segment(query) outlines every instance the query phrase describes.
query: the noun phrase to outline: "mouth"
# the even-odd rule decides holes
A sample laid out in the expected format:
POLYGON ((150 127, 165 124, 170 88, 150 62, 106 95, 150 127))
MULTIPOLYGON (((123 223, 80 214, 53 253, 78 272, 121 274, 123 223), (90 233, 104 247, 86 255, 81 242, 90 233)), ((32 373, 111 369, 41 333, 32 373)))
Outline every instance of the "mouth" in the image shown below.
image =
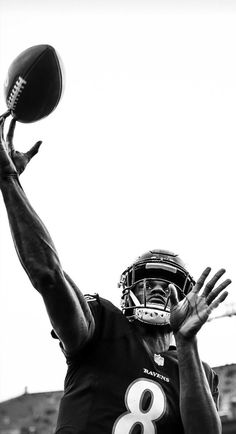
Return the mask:
POLYGON ((153 299, 151 303, 150 300, 147 302, 146 306, 150 308, 159 309, 157 310, 163 311, 170 312, 170 308, 167 303, 167 306, 165 301, 165 304, 162 300, 160 303, 160 301, 155 299, 154 301, 153 299))
POLYGON ((149 298, 151 299, 147 300, 147 303, 155 304, 159 304, 164 305, 166 304, 166 298, 163 296, 159 295, 155 295, 155 296, 149 298))

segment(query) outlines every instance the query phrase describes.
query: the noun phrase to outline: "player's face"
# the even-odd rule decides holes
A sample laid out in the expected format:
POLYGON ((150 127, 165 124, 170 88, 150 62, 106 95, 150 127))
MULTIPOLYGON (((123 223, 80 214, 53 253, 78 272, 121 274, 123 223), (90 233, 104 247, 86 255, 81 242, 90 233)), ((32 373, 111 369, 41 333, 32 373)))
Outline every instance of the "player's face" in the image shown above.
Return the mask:
MULTIPOLYGON (((168 283, 161 280, 155 279, 147 279, 146 282, 146 303, 149 304, 160 304, 165 305, 168 297, 169 295, 168 283)), ((135 286, 133 290, 134 293, 142 305, 144 302, 144 285, 143 281, 139 281, 135 286)))

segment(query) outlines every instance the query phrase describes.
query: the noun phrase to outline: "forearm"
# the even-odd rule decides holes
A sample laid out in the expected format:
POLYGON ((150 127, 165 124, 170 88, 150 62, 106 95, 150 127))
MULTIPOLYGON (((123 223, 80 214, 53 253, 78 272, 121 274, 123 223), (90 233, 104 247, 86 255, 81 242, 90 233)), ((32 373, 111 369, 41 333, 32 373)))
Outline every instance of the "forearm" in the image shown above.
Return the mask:
POLYGON ((180 387, 180 408, 185 434, 221 434, 221 424, 206 376, 205 372, 200 359, 197 346, 197 341, 196 337, 188 340, 178 335, 178 332, 175 337, 176 341, 179 367, 180 387))
POLYGON ((10 226, 15 247, 22 265, 27 273, 33 284, 39 291, 38 284, 38 277, 47 272, 52 272, 59 264, 59 259, 55 247, 47 230, 38 216, 30 204, 23 190, 18 181, 17 177, 10 177, 1 183, 1 188, 3 197, 6 207, 10 226))

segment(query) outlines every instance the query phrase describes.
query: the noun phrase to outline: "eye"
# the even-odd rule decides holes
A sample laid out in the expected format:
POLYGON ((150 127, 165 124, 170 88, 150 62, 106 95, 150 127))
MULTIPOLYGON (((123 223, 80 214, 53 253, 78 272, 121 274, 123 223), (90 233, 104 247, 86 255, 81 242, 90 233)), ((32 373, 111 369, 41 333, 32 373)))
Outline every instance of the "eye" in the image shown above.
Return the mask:
POLYGON ((170 288, 169 290, 168 283, 164 289, 165 293, 168 294, 170 293, 170 288))
POLYGON ((143 282, 137 282, 137 284, 135 284, 134 289, 134 290, 138 292, 139 291, 143 289, 143 282))

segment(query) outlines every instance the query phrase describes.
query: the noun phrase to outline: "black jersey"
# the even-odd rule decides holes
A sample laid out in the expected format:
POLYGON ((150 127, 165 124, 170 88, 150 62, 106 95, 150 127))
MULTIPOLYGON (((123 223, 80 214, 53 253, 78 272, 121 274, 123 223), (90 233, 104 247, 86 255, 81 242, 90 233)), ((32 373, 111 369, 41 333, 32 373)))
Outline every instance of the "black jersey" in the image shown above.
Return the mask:
MULTIPOLYGON (((151 357, 145 349, 141 340, 135 328, 113 304, 98 297, 90 299, 89 304, 95 320, 95 332, 93 337, 85 347, 73 355, 66 355, 67 359, 68 369, 65 381, 65 389, 60 406, 56 434, 180 434, 184 434, 179 407, 179 381, 177 357, 174 347, 167 351, 151 357)), ((217 401, 218 393, 217 388, 218 380, 216 375, 208 365, 204 364, 206 375, 215 401, 217 401)))

